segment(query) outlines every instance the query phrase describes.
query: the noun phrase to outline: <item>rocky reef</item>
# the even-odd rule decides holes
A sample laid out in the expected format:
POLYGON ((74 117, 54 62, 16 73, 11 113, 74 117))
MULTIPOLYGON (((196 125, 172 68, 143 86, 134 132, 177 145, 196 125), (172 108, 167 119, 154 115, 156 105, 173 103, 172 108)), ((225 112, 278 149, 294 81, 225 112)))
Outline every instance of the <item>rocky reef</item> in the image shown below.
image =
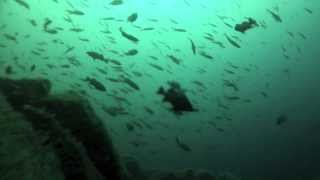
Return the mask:
POLYGON ((213 175, 211 172, 204 170, 186 169, 184 170, 172 171, 150 170, 141 168, 137 160, 133 157, 129 156, 120 157, 113 146, 112 141, 105 126, 95 113, 87 100, 74 92, 68 92, 61 94, 50 94, 51 82, 45 79, 24 79, 16 80, 0 78, 0 129, 1 133, 0 140, 0 180, 75 180, 73 179, 82 180, 240 180, 241 178, 228 174, 213 175))
POLYGON ((95 114, 89 103, 76 93, 68 92, 64 94, 56 95, 50 95, 51 84, 48 80, 40 79, 31 80, 27 79, 16 80, 4 79, 0 79, 1 109, 0 121, 2 134, 0 138, 0 167, 1 179, 5 180, 20 179, 22 176, 24 180, 51 179, 59 180, 62 179, 95 180, 112 179, 116 180, 121 178, 121 169, 117 154, 113 147, 112 142, 107 131, 102 122, 95 114))

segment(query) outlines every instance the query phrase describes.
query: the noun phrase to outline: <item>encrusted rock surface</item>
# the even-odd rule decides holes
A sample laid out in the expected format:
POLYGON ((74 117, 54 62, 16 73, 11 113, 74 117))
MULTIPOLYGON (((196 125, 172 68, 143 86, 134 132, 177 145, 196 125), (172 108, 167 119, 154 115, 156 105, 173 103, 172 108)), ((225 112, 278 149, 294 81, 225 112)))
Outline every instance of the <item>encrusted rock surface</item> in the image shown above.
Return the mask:
POLYGON ((0 127, 2 134, 0 141, 0 167, 1 179, 18 179, 22 174, 25 180, 50 179, 51 177, 56 180, 65 179, 89 180, 108 179, 112 179, 116 180, 121 178, 119 164, 117 154, 114 149, 106 128, 102 125, 102 121, 96 116, 93 110, 88 102, 80 96, 74 93, 69 93, 58 95, 51 95, 50 92, 51 83, 47 80, 41 79, 29 80, 31 79, 12 80, 8 79, 0 79, 1 107, 1 119, 0 127))

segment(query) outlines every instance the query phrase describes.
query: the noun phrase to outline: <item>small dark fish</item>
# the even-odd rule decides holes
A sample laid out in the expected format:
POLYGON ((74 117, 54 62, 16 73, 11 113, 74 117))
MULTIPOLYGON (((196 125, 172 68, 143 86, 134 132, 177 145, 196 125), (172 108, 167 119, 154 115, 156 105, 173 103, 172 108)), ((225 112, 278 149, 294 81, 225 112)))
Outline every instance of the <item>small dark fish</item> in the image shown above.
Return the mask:
POLYGON ((107 78, 105 79, 114 83, 120 83, 121 81, 121 80, 114 78, 107 78))
POLYGON ((112 66, 112 68, 116 71, 120 72, 124 72, 124 69, 122 67, 118 66, 112 66))
POLYGON ((184 151, 188 152, 192 151, 190 147, 186 144, 180 141, 178 137, 177 136, 175 140, 177 145, 177 146, 184 151))
POLYGON ((218 18, 222 20, 226 20, 230 18, 231 20, 232 18, 227 16, 217 15, 218 18))
POLYGON ((227 105, 223 104, 220 102, 218 102, 218 107, 222 108, 226 110, 229 110, 230 109, 227 105))
POLYGON ((75 32, 83 32, 85 30, 81 28, 71 28, 68 30, 75 32))
POLYGON ((144 75, 140 72, 136 71, 132 71, 133 75, 135 75, 137 77, 142 77, 144 75))
POLYGON ((286 122, 288 121, 288 116, 284 114, 280 115, 276 120, 276 123, 277 125, 281 125, 286 122))
POLYGON ((61 31, 65 30, 64 29, 63 27, 57 27, 54 29, 61 31))
POLYGON ((56 34, 59 32, 55 29, 49 29, 49 26, 52 22, 52 20, 48 18, 46 18, 44 23, 43 26, 43 30, 48 33, 51 34, 56 34))
POLYGON ((123 4, 123 1, 121 0, 114 0, 109 4, 114 5, 119 5, 123 4))
POLYGON ((287 31, 287 34, 292 38, 294 38, 294 36, 293 32, 291 32, 287 31))
POLYGON ((104 17, 106 18, 102 18, 102 20, 115 20, 115 18, 113 17, 104 17))
MULTIPOLYGON (((141 123, 146 127, 151 130, 153 129, 153 126, 152 126, 148 123, 143 120, 140 120, 141 123)), ((154 112, 150 109, 149 108, 150 112, 148 113, 153 114, 154 112)))
POLYGON ((158 60, 158 58, 154 56, 149 56, 150 58, 154 60, 158 60))
POLYGON ((236 73, 232 71, 227 69, 224 69, 225 72, 229 74, 234 74, 236 73))
POLYGON ((120 31, 122 36, 135 43, 138 43, 139 39, 132 35, 127 33, 124 31, 123 30, 120 26, 119 31, 120 31))
POLYGON ((89 42, 90 40, 86 38, 79 38, 79 40, 85 42, 89 42))
POLYGON ((307 38, 303 33, 299 32, 298 33, 298 34, 301 38, 306 39, 307 39, 307 38))
POLYGON ((5 69, 5 73, 8 74, 13 74, 13 71, 12 66, 8 65, 5 69))
POLYGON ((136 13, 132 13, 129 17, 128 15, 127 21, 129 22, 133 22, 137 20, 138 16, 138 14, 136 13))
POLYGON ((134 131, 135 129, 135 127, 130 123, 126 123, 126 127, 128 131, 134 131))
POLYGON ((87 52, 86 53, 86 54, 95 60, 98 60, 96 59, 103 61, 107 61, 102 54, 98 53, 94 51, 89 51, 87 52))
POLYGON ((156 64, 152 63, 149 63, 150 66, 160 71, 161 71, 165 70, 160 66, 156 64))
POLYGON ((124 54, 127 56, 133 56, 137 54, 138 54, 138 50, 134 49, 132 49, 128 51, 124 54))
POLYGON ((45 52, 47 50, 43 48, 37 48, 35 49, 41 52, 45 52))
POLYGON ((68 47, 65 51, 64 54, 66 54, 74 50, 76 48, 73 46, 68 47))
POLYGON ((225 99, 235 101, 233 100, 238 100, 241 98, 237 96, 227 96, 225 95, 224 97, 225 99))
POLYGON ((207 59, 214 59, 214 57, 210 55, 203 51, 199 51, 201 52, 199 54, 203 57, 207 59))
POLYGON ((70 68, 70 65, 68 64, 64 64, 60 66, 63 68, 70 68))
POLYGON ((231 29, 233 29, 233 26, 231 24, 224 22, 223 22, 225 25, 231 29))
POLYGON ((84 15, 85 13, 79 10, 67 10, 68 13, 74 15, 84 15))
MULTIPOLYGON (((155 114, 154 113, 154 112, 151 108, 144 106, 145 111, 151 115, 155 114)), ((145 122, 141 120, 141 121, 145 123, 145 122)))
POLYGON ((37 26, 37 24, 35 20, 33 19, 29 19, 30 24, 35 27, 37 26))
POLYGON ((136 83, 130 79, 125 77, 122 77, 122 82, 126 83, 128 85, 132 88, 136 90, 140 90, 140 89, 137 83, 136 83))
POLYGON ((193 83, 200 87, 205 88, 205 85, 201 82, 197 80, 195 80, 191 82, 193 83))
POLYGON ((143 28, 142 31, 146 31, 153 30, 155 29, 152 27, 146 27, 148 28, 143 28))
POLYGON ((310 14, 314 13, 313 12, 312 10, 308 8, 304 8, 304 10, 310 14))
POLYGON ((187 30, 180 28, 171 28, 175 31, 180 32, 187 32, 187 30))
POLYGON ((172 19, 169 20, 174 24, 178 24, 178 22, 172 19))
POLYGON ((65 21, 71 24, 73 24, 73 21, 69 15, 67 16, 65 16, 64 19, 65 21))
POLYGON ((80 66, 81 64, 79 60, 76 60, 78 59, 74 56, 70 56, 72 57, 67 57, 67 60, 72 64, 76 66, 80 66))
POLYGON ((239 89, 237 85, 233 82, 228 80, 224 80, 224 86, 233 88, 234 91, 239 91, 239 89))
POLYGON ((118 66, 121 66, 121 62, 117 60, 113 59, 110 59, 110 61, 113 65, 114 64, 118 66))
POLYGON ((49 29, 44 32, 46 32, 50 34, 57 34, 59 32, 57 30, 53 29, 49 29))
POLYGON ((48 18, 46 18, 44 24, 43 25, 43 29, 46 30, 48 29, 48 27, 52 22, 52 20, 48 18))
POLYGON ((48 45, 48 43, 43 41, 43 42, 36 43, 38 44, 36 45, 43 46, 48 45))
POLYGON ((265 92, 261 92, 261 95, 265 98, 269 97, 267 96, 269 95, 265 92))
POLYGON ((193 41, 191 40, 193 39, 189 39, 190 41, 193 54, 196 54, 196 47, 193 41))
POLYGON ((14 41, 16 44, 17 42, 17 40, 15 36, 5 33, 3 35, 7 40, 14 41))
POLYGON ((182 60, 172 55, 168 55, 168 56, 174 63, 179 64, 180 64, 182 60))
MULTIPOLYGON (((122 103, 123 102, 127 104, 128 105, 133 105, 124 97, 122 97, 113 95, 112 98, 114 98, 117 102, 121 102, 122 103)), ((124 114, 123 112, 122 114, 124 114)))
POLYGON ((114 106, 108 107, 103 106, 102 108, 104 112, 105 112, 111 116, 116 117, 114 116, 123 115, 127 115, 130 113, 126 112, 126 110, 122 107, 118 107, 114 106))
POLYGON ((57 68, 56 67, 56 66, 52 64, 46 64, 49 69, 57 68))
POLYGON ((96 90, 103 91, 103 92, 107 90, 106 89, 104 85, 100 82, 94 78, 87 77, 87 78, 83 80, 89 83, 89 85, 90 85, 96 89, 96 90))
POLYGON ((101 73, 105 75, 109 74, 107 72, 107 71, 101 68, 97 68, 99 67, 95 68, 101 73))
POLYGON ((241 47, 237 42, 233 40, 226 34, 225 35, 226 38, 230 44, 237 48, 241 48, 241 47))
POLYGON ((190 3, 186 0, 184 0, 185 4, 188 6, 190 6, 190 3))
POLYGON ((212 43, 217 45, 222 48, 225 48, 225 46, 222 42, 218 41, 212 41, 212 43))
POLYGON ((34 63, 30 68, 30 71, 33 72, 35 70, 36 66, 34 63))
POLYGON ((286 59, 290 59, 290 56, 285 54, 283 54, 283 57, 286 59))
POLYGON ((138 121, 132 121, 132 124, 135 125, 135 126, 141 128, 139 129, 143 129, 143 125, 138 121))
POLYGON ((267 8, 267 12, 269 12, 272 16, 274 20, 281 23, 282 21, 281 17, 279 15, 272 11, 268 9, 267 8))
POLYGON ((21 6, 29 10, 30 8, 30 7, 27 2, 26 2, 22 0, 15 0, 15 2, 19 4, 21 6))
POLYGON ((110 62, 114 64, 119 66, 122 65, 120 61, 114 59, 110 59, 110 62))
POLYGON ((149 21, 154 22, 158 22, 158 19, 148 19, 149 21))
POLYGON ((215 128, 219 131, 222 132, 226 131, 224 129, 219 127, 220 128, 215 128))
POLYGON ((7 26, 7 24, 3 24, 0 26, 0 30, 5 29, 7 26))

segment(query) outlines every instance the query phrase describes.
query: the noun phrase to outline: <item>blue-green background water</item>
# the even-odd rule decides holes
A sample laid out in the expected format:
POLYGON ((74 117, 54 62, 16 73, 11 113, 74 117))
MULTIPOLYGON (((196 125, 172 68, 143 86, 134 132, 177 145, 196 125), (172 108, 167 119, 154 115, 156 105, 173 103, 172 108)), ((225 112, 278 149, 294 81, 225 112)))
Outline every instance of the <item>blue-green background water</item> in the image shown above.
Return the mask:
POLYGON ((110 131, 117 149, 121 155, 128 155, 136 157, 144 168, 165 169, 181 169, 186 168, 207 169, 216 173, 227 172, 253 177, 287 178, 314 177, 318 175, 320 155, 320 112, 319 77, 320 2, 315 0, 304 1, 300 0, 227 0, 223 1, 207 0, 147 0, 124 0, 122 5, 110 5, 111 1, 99 0, 72 0, 68 1, 28 0, 29 9, 12 0, 2 0, 0 7, 0 60, 1 76, 16 78, 47 78, 53 81, 53 94, 69 90, 77 91, 87 91, 86 95, 110 131), (172 80, 178 81, 185 90, 187 95, 199 112, 183 113, 180 117, 169 110, 170 106, 162 101, 162 97, 156 93, 159 87, 172 80), (234 30, 235 25, 246 20, 246 16, 254 18, 259 25, 243 34, 234 30), (88 50, 98 52, 111 59, 117 60, 121 65, 94 60, 87 55, 88 50), (87 77, 93 77, 106 86, 107 92, 96 91, 83 80, 87 77), (129 78, 139 86, 140 90, 136 90, 124 83, 112 82, 108 78, 120 79, 121 75, 129 78), (127 114, 113 116, 102 110, 111 107, 122 108, 127 114), (119 27, 137 37, 139 42, 133 43, 121 35, 119 27), (56 34, 44 32, 43 27, 46 17, 53 21, 48 27, 58 30, 56 34), (186 152, 177 147, 175 140, 177 136, 193 150, 186 152), (280 15, 282 22, 277 22, 266 9, 268 9, 280 15), (238 86, 238 91, 225 85, 224 80, 232 81, 238 86), (173 63, 167 55, 173 55, 182 60, 180 65, 173 63), (217 41, 222 43, 222 47, 206 39, 207 32, 217 41), (127 57, 124 53, 131 49, 137 49, 139 54, 127 57), (133 12, 138 14, 137 20, 131 23, 126 20, 133 12), (228 42, 226 35, 236 41, 242 48, 237 48, 228 42), (284 115, 289 118, 282 124, 277 124, 277 117, 284 115), (197 55, 192 54, 190 38, 197 47, 197 55), (81 15, 71 14, 67 10, 79 10, 85 14, 81 15), (72 57, 81 64, 77 67, 68 61, 72 57), (134 131, 130 131, 125 127, 128 123, 134 126, 134 131), (201 56, 201 52, 211 55, 213 60, 201 56), (236 100, 227 100, 226 95, 241 98, 236 100), (12 66, 13 73, 6 73, 5 68, 12 66), (152 67, 150 63, 161 66, 163 71, 152 67), (70 31, 70 28, 82 28, 82 32, 70 31), (176 32, 174 28, 186 29, 186 32, 176 32), (153 114, 146 111, 145 106, 153 110, 153 114), (105 70, 106 74, 101 73, 97 68, 105 70), (30 70, 31 65, 35 65, 35 71, 30 70), (69 52, 65 51, 70 47, 75 47, 69 52), (67 69, 61 65, 71 65, 67 69), (154 28, 151 30, 143 30, 143 28, 154 28), (7 35, 16 38, 10 40, 7 35), (127 101, 119 101, 120 97, 127 101), (33 26, 30 20, 37 24, 33 26))

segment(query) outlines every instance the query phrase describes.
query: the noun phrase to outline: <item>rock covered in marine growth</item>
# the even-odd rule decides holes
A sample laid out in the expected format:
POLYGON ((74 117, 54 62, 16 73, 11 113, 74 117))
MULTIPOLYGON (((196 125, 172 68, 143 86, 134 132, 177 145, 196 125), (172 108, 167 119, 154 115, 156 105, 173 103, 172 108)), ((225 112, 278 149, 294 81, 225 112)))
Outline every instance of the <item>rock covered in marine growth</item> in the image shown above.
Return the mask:
MULTIPOLYGON (((89 180, 104 179, 112 179, 116 180, 120 179, 120 166, 110 138, 100 119, 95 114, 89 103, 80 96, 74 93, 69 93, 58 95, 49 95, 51 85, 50 81, 42 79, 34 80, 24 79, 20 80, 0 79, 0 91, 14 110, 22 114, 34 130, 39 137, 35 137, 43 140, 40 148, 51 148, 54 155, 58 160, 65 179, 89 180)), ((24 167, 22 162, 21 171, 25 168, 31 168, 34 166, 24 167)), ((50 167, 41 167, 45 169, 50 167)), ((10 156, 14 157, 15 153, 10 156)), ((27 162, 28 158, 24 160, 27 162)))
POLYGON ((121 160, 124 172, 122 173, 126 176, 123 177, 123 180, 151 180, 150 177, 147 176, 145 172, 141 167, 137 159, 131 156, 123 156, 121 160))
POLYGON ((46 135, 37 133, 32 126, 26 119, 24 115, 14 110, 12 106, 7 101, 0 91, 0 127, 1 131, 0 142, 0 172, 1 170, 0 179, 3 180, 14 180, 18 179, 31 180, 42 180, 44 176, 48 180, 64 180, 64 175, 60 167, 59 169, 60 162, 59 158, 52 147, 43 145, 48 138, 46 135))
POLYGON ((210 172, 205 170, 189 169, 181 169, 183 170, 178 170, 170 172, 154 172, 151 177, 152 180, 231 180, 229 179, 220 179, 215 176, 210 172))

